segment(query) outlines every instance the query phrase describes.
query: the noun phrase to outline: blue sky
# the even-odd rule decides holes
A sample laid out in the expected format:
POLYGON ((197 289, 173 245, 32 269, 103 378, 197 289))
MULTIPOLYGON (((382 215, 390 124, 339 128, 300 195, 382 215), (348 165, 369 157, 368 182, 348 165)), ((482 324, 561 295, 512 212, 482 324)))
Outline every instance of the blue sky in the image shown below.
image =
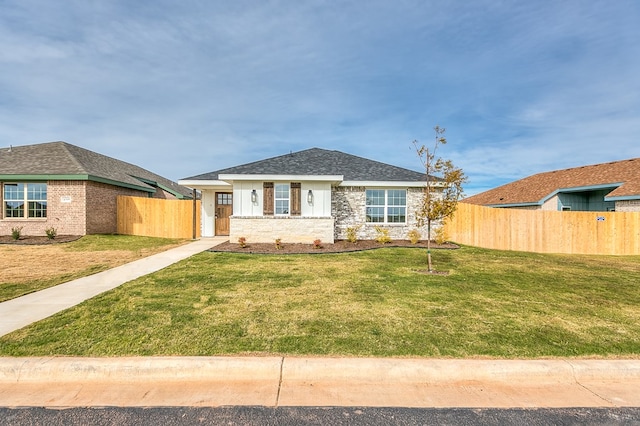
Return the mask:
POLYGON ((62 140, 141 166, 173 180, 311 147, 339 150, 419 171, 421 165, 411 147, 414 139, 431 145, 435 124, 447 129, 448 144, 438 152, 462 168, 470 178, 465 190, 469 195, 539 172, 640 156, 640 2, 635 0, 487 1, 370 0, 366 1, 250 1, 182 0, 178 1, 0 0, 0 147, 62 140))

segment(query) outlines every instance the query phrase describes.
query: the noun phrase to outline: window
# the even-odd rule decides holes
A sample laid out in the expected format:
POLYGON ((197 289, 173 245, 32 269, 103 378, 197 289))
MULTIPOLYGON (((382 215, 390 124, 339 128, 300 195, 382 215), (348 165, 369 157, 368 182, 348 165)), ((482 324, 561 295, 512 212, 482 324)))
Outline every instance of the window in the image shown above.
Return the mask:
POLYGON ((232 205, 232 193, 216 193, 217 199, 216 204, 219 205, 232 205))
POLYGON ((47 218, 47 183, 4 183, 4 218, 47 218))
POLYGON ((392 189, 387 190, 379 189, 368 189, 366 192, 366 222, 373 223, 406 223, 406 190, 392 189))
POLYGON ((290 184, 275 184, 275 215, 289 215, 289 194, 290 184))
POLYGON ((301 182, 282 183, 263 182, 263 216, 277 215, 286 216, 284 215, 301 216, 301 182))

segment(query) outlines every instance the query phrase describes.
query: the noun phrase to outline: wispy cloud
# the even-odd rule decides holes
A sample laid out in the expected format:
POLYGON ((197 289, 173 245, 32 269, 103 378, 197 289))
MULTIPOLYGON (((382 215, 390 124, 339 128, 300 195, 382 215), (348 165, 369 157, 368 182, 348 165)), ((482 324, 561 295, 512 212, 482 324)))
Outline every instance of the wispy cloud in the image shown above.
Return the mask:
POLYGON ((15 145, 61 139, 135 163, 174 179, 313 146, 336 149, 414 169, 420 167, 409 147, 412 140, 430 141, 435 123, 448 128, 449 143, 441 153, 460 164, 471 178, 467 192, 475 192, 540 171, 640 156, 638 133, 640 52, 640 4, 634 1, 604 2, 429 1, 367 2, 214 1, 104 2, 41 0, 5 0, 0 18, 0 145, 15 145))

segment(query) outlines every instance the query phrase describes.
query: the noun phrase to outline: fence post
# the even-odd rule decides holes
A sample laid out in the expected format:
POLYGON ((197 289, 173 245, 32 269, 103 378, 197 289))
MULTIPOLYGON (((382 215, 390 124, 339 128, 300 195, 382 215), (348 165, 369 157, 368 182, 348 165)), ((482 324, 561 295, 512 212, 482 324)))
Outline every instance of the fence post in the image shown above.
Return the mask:
POLYGON ((196 231, 197 221, 197 193, 195 187, 193 190, 193 197, 192 218, 193 216, 192 223, 192 239, 195 240, 197 235, 196 231))

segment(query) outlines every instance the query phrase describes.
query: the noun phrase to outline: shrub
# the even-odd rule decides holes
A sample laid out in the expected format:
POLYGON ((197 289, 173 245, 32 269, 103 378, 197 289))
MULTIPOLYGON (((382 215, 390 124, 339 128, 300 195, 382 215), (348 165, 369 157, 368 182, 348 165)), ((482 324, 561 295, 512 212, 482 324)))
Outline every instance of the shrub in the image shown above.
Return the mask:
POLYGON ((443 244, 447 241, 448 237, 446 234, 444 226, 441 226, 437 228, 436 227, 434 239, 437 244, 443 244))
POLYGON ((56 228, 50 227, 45 230, 46 235, 50 240, 54 239, 57 235, 57 231, 56 228))
POLYGON ((238 243, 242 249, 246 247, 246 238, 244 237, 239 237, 238 239, 238 243))
POLYGON ((318 249, 322 248, 321 241, 320 239, 315 239, 313 242, 313 247, 316 249, 318 249))
POLYGON ((377 233, 376 241, 382 244, 386 244, 391 242, 391 238, 389 235, 389 231, 388 229, 377 226, 376 225, 375 229, 377 233))
POLYGON ((277 238, 275 241, 275 248, 278 250, 282 249, 282 242, 280 238, 277 238))
POLYGON ((357 233, 360 227, 360 225, 356 226, 346 228, 347 241, 351 242, 352 243, 356 243, 357 241, 357 233))
POLYGON ((11 234, 13 239, 16 240, 20 239, 23 227, 13 227, 11 230, 11 234))
POLYGON ((413 229, 408 233, 408 237, 411 243, 412 244, 416 244, 420 241, 421 237, 421 235, 419 231, 415 229, 413 229))

